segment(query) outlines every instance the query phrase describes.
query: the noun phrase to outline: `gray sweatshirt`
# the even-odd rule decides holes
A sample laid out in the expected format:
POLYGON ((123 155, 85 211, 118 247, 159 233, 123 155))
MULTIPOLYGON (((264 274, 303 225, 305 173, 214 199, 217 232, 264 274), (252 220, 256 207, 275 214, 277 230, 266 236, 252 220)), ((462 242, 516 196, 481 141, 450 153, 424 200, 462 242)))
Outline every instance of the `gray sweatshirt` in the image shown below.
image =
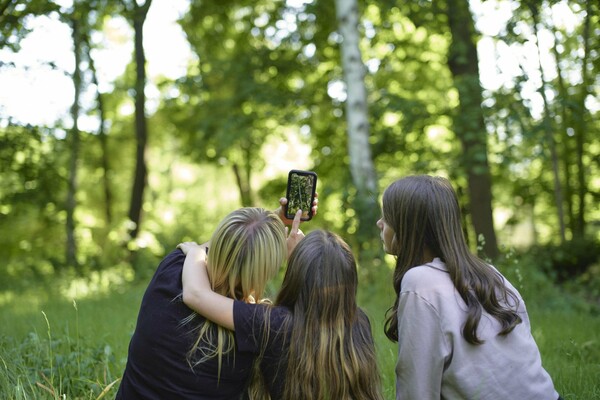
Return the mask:
POLYGON ((484 311, 478 329, 478 337, 486 342, 481 345, 471 345, 462 337, 462 330, 467 316, 465 303, 455 289, 444 263, 437 258, 428 264, 410 269, 403 277, 398 309, 398 359, 396 367, 396 398, 420 400, 436 399, 501 400, 507 399, 524 400, 555 400, 559 397, 553 385, 552 379, 542 366, 540 354, 530 330, 530 324, 524 302, 516 289, 505 279, 506 284, 519 298, 518 311, 523 321, 508 336, 497 336, 501 325, 484 311))

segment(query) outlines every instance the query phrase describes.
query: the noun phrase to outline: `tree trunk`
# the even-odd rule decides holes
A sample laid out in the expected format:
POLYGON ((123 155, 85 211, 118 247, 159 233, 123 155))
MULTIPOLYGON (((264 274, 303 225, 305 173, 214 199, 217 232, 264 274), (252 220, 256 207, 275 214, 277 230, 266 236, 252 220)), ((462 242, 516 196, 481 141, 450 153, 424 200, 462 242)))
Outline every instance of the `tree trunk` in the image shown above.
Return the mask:
POLYGON ((539 91, 542 98, 544 107, 543 120, 543 126, 545 135, 549 146, 553 175, 555 200, 559 225, 559 231, 561 243, 566 242, 563 202, 563 196, 558 164, 558 159, 549 106, 546 94, 546 84, 541 58, 541 51, 539 45, 538 28, 539 16, 537 3, 528 2, 527 4, 532 14, 534 35, 537 43, 539 69, 541 77, 541 86, 539 91))
POLYGON ((378 190, 376 173, 371 154, 369 139, 369 125, 367 103, 367 94, 364 81, 365 75, 365 67, 362 61, 359 45, 359 37, 358 24, 359 20, 358 5, 356 0, 336 0, 336 13, 339 29, 343 39, 341 46, 342 63, 347 91, 347 97, 345 107, 348 135, 348 147, 351 176, 356 189, 354 204, 357 213, 358 223, 357 240, 360 244, 359 255, 359 263, 368 262, 372 263, 374 258, 382 258, 382 248, 379 242, 379 233, 376 222, 380 215, 380 210, 378 202, 378 190))
POLYGON ((98 138, 99 138, 101 146, 101 157, 103 190, 105 203, 104 212, 106 221, 105 222, 105 226, 110 226, 112 222, 112 214, 111 210, 112 198, 112 192, 110 186, 109 174, 110 168, 108 149, 108 140, 105 128, 105 114, 103 96, 99 89, 99 83, 97 77, 97 72, 94 61, 91 55, 91 42, 86 34, 85 39, 87 46, 87 56, 89 63, 89 67, 92 74, 92 81, 96 86, 96 101, 98 110, 99 122, 98 138))
MULTIPOLYGON (((566 103, 567 104, 569 95, 563 78, 563 72, 561 68, 561 59, 556 44, 552 48, 555 59, 557 78, 558 97, 560 100, 560 109, 561 121, 560 128, 556 130, 561 133, 562 139, 559 144, 562 151, 562 156, 558 156, 562 161, 564 172, 564 179, 563 183, 564 191, 564 202, 567 207, 566 213, 566 218, 569 223, 569 228, 573 234, 575 231, 575 221, 573 203, 573 196, 571 170, 572 166, 571 149, 570 137, 567 130, 569 122, 566 103)), ((559 42, 556 30, 553 32, 555 43, 559 42)))
POLYGON ((592 1, 586 1, 586 14, 582 36, 583 40, 583 47, 584 51, 581 68, 582 80, 581 89, 575 113, 575 133, 577 169, 577 183, 578 203, 575 226, 574 237, 583 237, 585 233, 585 198, 588 191, 585 176, 584 153, 584 144, 586 141, 586 132, 587 128, 586 117, 586 108, 585 101, 589 93, 590 77, 588 70, 588 63, 590 52, 590 20, 594 14, 592 10, 592 1))
POLYGON ((473 18, 469 9, 469 4, 467 0, 448 0, 447 17, 452 39, 449 51, 448 62, 459 96, 459 106, 454 119, 454 129, 461 143, 463 151, 462 165, 467 175, 471 217, 478 240, 484 239, 483 248, 484 255, 493 259, 498 256, 498 249, 494 226, 492 207, 492 184, 487 155, 487 135, 483 118, 482 103, 482 90, 479 80, 478 59, 473 18))
POLYGON ((76 198, 77 188, 77 176, 79 159, 80 143, 80 134, 78 126, 78 119, 80 112, 81 75, 80 65, 81 61, 81 33, 79 23, 77 18, 72 17, 70 22, 72 27, 72 37, 74 45, 75 66, 72 78, 74 87, 74 100, 71 109, 71 116, 73 120, 73 125, 70 134, 70 146, 71 152, 69 165, 68 188, 66 206, 66 232, 67 236, 66 251, 66 261, 67 265, 74 266, 77 270, 79 267, 77 256, 76 225, 74 216, 77 204, 76 198))
POLYGON ((233 163, 232 168, 238 187, 240 195, 240 199, 242 207, 247 207, 252 206, 252 197, 250 191, 249 177, 249 173, 241 172, 238 163, 233 163))
POLYGON ((129 232, 131 239, 135 239, 140 229, 144 192, 147 180, 147 168, 145 156, 147 141, 147 126, 145 112, 145 95, 146 73, 145 66, 146 62, 143 44, 143 26, 152 0, 146 0, 142 6, 138 6, 136 1, 133 1, 133 16, 135 56, 136 68, 135 101, 135 120, 136 142, 136 166, 128 216, 133 225, 129 232))

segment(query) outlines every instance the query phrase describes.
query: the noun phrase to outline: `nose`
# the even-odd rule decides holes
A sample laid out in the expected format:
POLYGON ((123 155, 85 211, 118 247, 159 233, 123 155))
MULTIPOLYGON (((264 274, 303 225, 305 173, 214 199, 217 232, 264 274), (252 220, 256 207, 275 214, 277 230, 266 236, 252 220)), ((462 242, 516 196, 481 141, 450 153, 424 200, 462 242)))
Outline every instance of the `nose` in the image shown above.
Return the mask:
POLYGON ((383 229, 383 220, 381 217, 376 223, 377 226, 381 229, 383 229))

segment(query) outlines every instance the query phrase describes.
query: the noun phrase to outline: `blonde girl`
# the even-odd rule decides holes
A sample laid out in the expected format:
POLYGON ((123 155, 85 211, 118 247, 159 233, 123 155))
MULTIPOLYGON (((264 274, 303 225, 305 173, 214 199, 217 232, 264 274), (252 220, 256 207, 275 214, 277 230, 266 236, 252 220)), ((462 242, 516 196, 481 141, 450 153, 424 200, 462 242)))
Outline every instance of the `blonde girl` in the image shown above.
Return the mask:
MULTIPOLYGON (((194 313, 181 300, 181 278, 185 254, 179 248, 165 257, 156 271, 143 297, 135 330, 130 342, 127 364, 116 399, 233 399, 244 398, 255 357, 252 353, 240 352, 234 341, 233 333, 194 313)), ((219 224, 212 235, 208 261, 210 266, 209 271, 214 291, 223 297, 241 302, 261 302, 266 282, 274 276, 282 265, 288 254, 284 224, 276 213, 259 208, 242 208, 227 215, 219 224)))

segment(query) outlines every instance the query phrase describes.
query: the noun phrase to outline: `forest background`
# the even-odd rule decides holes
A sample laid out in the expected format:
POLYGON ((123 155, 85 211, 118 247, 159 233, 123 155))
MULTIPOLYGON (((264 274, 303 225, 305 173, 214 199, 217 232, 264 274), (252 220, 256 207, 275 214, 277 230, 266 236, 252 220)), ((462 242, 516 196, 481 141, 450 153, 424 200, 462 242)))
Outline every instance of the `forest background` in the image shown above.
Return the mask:
POLYGON ((382 253, 377 226, 381 192, 391 181, 408 174, 437 174, 450 178, 459 194, 465 217, 465 232, 474 251, 493 261, 522 292, 531 314, 533 332, 547 367, 564 399, 600 399, 600 118, 600 9, 596 0, 415 1, 225 0, 216 1, 110 0, 68 1, 0 0, 0 293, 0 398, 113 398, 126 361, 127 347, 145 286, 161 258, 183 240, 206 240, 218 221, 232 209, 250 205, 274 208, 284 193, 288 169, 309 169, 318 173, 319 214, 302 229, 326 228, 341 234, 355 250, 361 274, 360 300, 372 319, 387 398, 394 398, 395 346, 382 335, 383 316, 395 296, 389 283, 394 260, 382 253), (177 6, 178 40, 186 43, 185 61, 166 50, 160 61, 176 63, 177 74, 149 74, 148 50, 160 42, 179 43, 165 30, 147 25, 149 17, 159 20, 177 6), (18 58, 36 37, 48 35, 32 60, 18 58), (53 42, 49 27, 57 27, 63 34, 59 42, 53 42), (66 60, 54 57, 57 45, 70 53, 66 60), (45 95, 32 95, 31 87, 47 88, 45 95))

